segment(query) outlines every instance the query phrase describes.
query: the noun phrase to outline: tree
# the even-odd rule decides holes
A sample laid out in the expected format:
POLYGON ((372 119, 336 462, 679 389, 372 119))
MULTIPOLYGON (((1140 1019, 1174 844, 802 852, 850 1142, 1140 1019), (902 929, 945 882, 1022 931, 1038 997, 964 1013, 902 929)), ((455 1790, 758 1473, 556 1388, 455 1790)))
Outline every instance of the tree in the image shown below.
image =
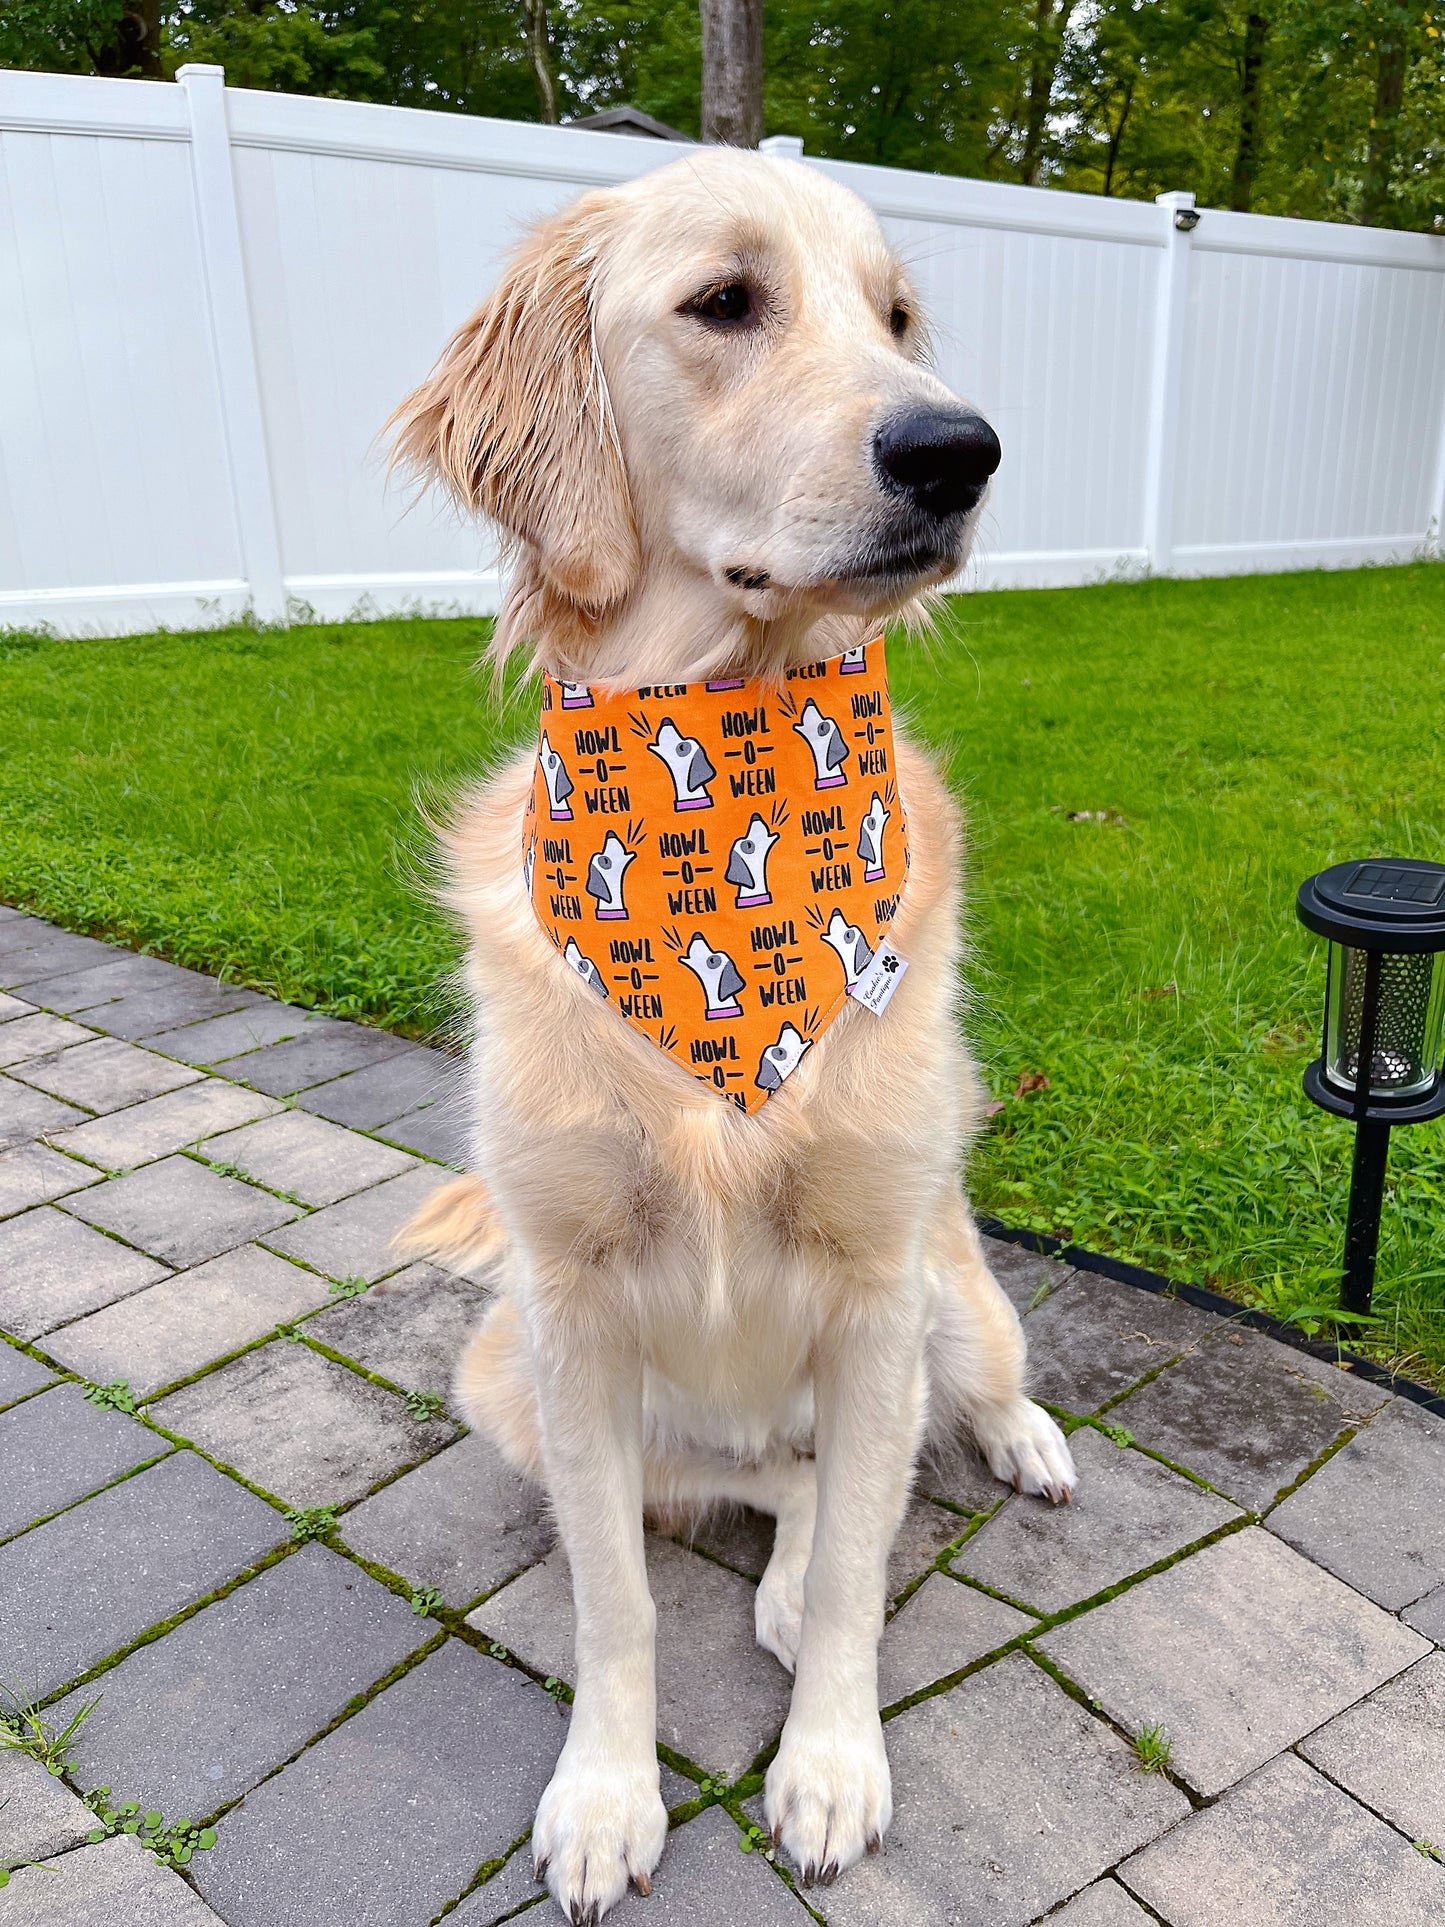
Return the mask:
POLYGON ((763 133, 763 27, 762 0, 700 0, 702 67, 701 136, 704 141, 756 149, 763 133))

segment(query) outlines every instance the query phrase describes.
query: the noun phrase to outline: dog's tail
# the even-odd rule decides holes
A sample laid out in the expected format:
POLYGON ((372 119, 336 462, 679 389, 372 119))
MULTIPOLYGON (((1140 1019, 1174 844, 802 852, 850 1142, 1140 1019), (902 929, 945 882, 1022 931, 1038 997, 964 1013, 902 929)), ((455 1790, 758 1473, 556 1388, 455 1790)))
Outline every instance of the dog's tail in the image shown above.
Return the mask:
POLYGON ((434 1191, 394 1239, 394 1249, 401 1255, 432 1258, 459 1267, 476 1267, 498 1259, 507 1249, 507 1238, 482 1179, 470 1174, 455 1178, 434 1191))

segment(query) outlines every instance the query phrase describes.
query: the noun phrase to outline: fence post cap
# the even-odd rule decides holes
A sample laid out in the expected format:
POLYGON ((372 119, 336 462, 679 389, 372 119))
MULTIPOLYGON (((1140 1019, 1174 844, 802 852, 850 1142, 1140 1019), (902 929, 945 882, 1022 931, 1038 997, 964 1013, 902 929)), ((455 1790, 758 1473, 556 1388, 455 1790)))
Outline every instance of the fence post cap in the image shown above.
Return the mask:
POLYGON ((1155 195, 1155 205, 1174 208, 1194 207, 1196 199, 1195 192, 1191 190, 1173 190, 1155 195))
POLYGON ((206 63, 191 62, 183 64, 175 70, 175 80, 182 83, 194 77, 200 79, 215 77, 224 81, 225 68, 221 65, 206 63))
POLYGON ((773 157, 791 159, 802 159, 804 154, 804 137, 786 134, 777 134, 762 139, 759 143, 758 152, 773 157))

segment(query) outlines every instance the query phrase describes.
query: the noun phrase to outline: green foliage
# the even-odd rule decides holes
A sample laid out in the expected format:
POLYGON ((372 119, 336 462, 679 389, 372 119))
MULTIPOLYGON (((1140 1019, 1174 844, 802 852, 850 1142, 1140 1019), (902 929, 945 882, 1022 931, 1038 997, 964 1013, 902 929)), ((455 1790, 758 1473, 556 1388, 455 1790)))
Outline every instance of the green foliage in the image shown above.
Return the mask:
POLYGON ((328 1294, 334 1299, 344 1299, 364 1294, 370 1287, 370 1281, 358 1276, 354 1276, 341 1280, 333 1280, 328 1285, 328 1294))
POLYGON ((1141 1729, 1133 1738, 1132 1743, 1141 1769, 1145 1774, 1162 1772, 1169 1766, 1172 1754, 1172 1743, 1163 1725, 1141 1729))
POLYGON ((168 1823, 157 1809, 142 1812, 137 1802, 127 1801, 111 1805, 111 1788, 99 1787, 84 1796, 84 1802, 97 1821, 86 1837, 93 1845, 118 1834, 132 1834, 165 1865, 177 1869, 186 1867, 196 1851, 208 1851, 215 1845, 217 1834, 215 1828, 198 1826, 186 1818, 168 1823))
POLYGON ((1094 1422, 1094 1427, 1120 1449, 1125 1449, 1135 1444, 1135 1435, 1125 1427, 1098 1420, 1094 1422))
POLYGON ((23 1752, 44 1766, 53 1777, 60 1777, 71 1764, 68 1749, 76 1734, 100 1702, 102 1694, 81 1705, 63 1728, 58 1728, 43 1715, 36 1699, 17 1684, 0 1683, 0 1749, 23 1752))
POLYGON ((424 1616, 433 1613, 445 1603, 440 1589, 433 1587, 414 1589, 410 1598, 411 1607, 415 1615, 424 1616))
POLYGON ((415 1420, 425 1422, 445 1417, 445 1402, 442 1395, 433 1391, 408 1391, 405 1395, 405 1403, 408 1414, 415 1420))
POLYGON ((291 1528, 292 1538, 303 1543, 323 1539, 336 1528, 337 1518, 335 1508, 323 1506, 287 1510, 284 1515, 291 1528))
POLYGON ((136 1409, 136 1400, 126 1380, 118 1379, 103 1385, 88 1385, 84 1392, 85 1399, 98 1407, 133 1415, 136 1409))

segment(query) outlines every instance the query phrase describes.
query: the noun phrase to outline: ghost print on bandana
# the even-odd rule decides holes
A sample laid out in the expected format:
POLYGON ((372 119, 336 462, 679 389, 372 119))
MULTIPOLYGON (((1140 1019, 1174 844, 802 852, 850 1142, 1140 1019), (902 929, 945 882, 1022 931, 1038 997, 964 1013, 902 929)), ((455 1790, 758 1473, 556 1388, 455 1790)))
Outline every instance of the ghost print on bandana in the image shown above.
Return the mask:
POLYGON ((908 823, 899 792, 884 643, 881 637, 837 657, 796 667, 780 683, 744 678, 616 691, 544 677, 538 745, 522 840, 524 877, 540 925, 565 963, 659 1049, 745 1112, 754 1112, 785 1083, 858 985, 891 925, 908 876, 908 823))

